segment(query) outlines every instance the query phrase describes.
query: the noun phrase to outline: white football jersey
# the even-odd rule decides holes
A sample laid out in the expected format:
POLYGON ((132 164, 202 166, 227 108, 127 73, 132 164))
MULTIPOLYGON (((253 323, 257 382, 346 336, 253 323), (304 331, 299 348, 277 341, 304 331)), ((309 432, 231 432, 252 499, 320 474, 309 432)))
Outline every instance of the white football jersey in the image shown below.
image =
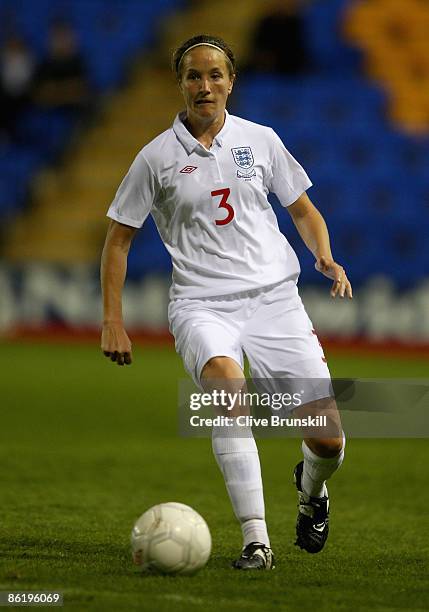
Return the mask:
POLYGON ((311 182, 303 169, 286 149, 280 139, 272 129, 231 115, 226 113, 224 126, 214 139, 211 149, 207 149, 193 137, 182 122, 183 113, 177 116, 172 127, 155 138, 140 151, 122 182, 107 214, 111 218, 123 224, 139 228, 151 212, 161 237, 172 258, 173 268, 171 298, 208 297, 250 290, 272 284, 285 279, 297 279, 300 269, 296 255, 284 236, 279 230, 276 216, 267 198, 268 192, 274 192, 285 207, 293 203, 311 186, 311 182))

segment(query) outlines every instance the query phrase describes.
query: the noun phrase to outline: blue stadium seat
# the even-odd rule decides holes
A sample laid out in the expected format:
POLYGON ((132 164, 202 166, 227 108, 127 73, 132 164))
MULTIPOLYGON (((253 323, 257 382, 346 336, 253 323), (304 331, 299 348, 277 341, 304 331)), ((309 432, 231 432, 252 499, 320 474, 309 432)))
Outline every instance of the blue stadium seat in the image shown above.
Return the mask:
POLYGON ((359 52, 346 45, 341 36, 341 15, 349 0, 331 0, 327 2, 320 0, 309 4, 306 11, 305 18, 306 40, 309 47, 309 51, 317 67, 328 75, 332 75, 333 70, 337 74, 349 74, 357 71, 361 57, 359 52))
MULTIPOLYGON (((386 274, 394 277, 400 287, 423 278, 425 258, 419 255, 429 250, 423 237, 429 235, 429 138, 414 139, 394 131, 384 120, 385 96, 381 90, 364 82, 361 78, 345 75, 341 70, 334 75, 320 74, 299 79, 292 79, 271 75, 253 75, 236 84, 234 103, 238 113, 274 128, 289 150, 307 170, 314 184, 309 194, 327 218, 338 259, 347 263, 355 283, 362 283, 372 273, 386 274)), ((294 245, 303 263, 302 282, 318 282, 311 268, 312 262, 303 245, 293 237, 294 245)), ((332 7, 319 3, 309 8, 311 19, 323 13, 322 24, 330 20, 332 7)), ((332 43, 324 39, 327 46, 325 60, 333 51, 332 43)), ((280 220, 281 230, 288 230, 287 224, 280 220)), ((320 30, 321 24, 312 25, 320 30)), ((331 2, 338 7, 341 2, 331 2)))
MULTIPOLYGON (((124 77, 127 62, 137 51, 145 48, 153 42, 157 29, 166 12, 182 5, 184 0, 158 0, 154 2, 135 0, 30 0, 0 0, 0 18, 4 26, 0 36, 4 37, 7 33, 7 27, 23 36, 39 61, 46 54, 49 28, 50 24, 56 19, 68 20, 74 27, 85 59, 88 65, 90 81, 98 92, 104 93, 120 85, 124 77)), ((17 138, 18 147, 0 147, 0 216, 9 215, 23 206, 32 175, 43 163, 55 161, 69 140, 75 125, 75 117, 70 113, 32 109, 20 117, 17 138)))
POLYGON ((150 215, 146 220, 143 227, 137 233, 128 257, 127 276, 131 279, 137 279, 146 274, 171 274, 171 259, 160 238, 154 222, 150 215))
POLYGON ((38 150, 27 147, 20 147, 11 145, 7 145, 0 148, 0 217, 3 218, 12 216, 18 212, 24 204, 28 191, 32 175, 43 165, 43 160, 38 150))

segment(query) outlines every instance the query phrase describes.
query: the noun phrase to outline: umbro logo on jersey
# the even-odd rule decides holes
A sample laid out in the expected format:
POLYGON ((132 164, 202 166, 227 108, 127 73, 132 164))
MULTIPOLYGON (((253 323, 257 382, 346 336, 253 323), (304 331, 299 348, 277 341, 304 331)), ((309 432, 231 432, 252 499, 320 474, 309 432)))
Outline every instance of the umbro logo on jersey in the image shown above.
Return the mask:
POLYGON ((197 167, 195 166, 186 166, 180 170, 180 173, 188 174, 193 172, 193 171, 197 169, 197 167))

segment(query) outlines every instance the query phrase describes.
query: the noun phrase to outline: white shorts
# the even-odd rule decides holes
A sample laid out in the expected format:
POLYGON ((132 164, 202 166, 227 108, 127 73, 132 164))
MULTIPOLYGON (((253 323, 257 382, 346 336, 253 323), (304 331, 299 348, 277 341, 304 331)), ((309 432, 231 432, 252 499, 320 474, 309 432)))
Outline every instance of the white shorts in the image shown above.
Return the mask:
POLYGON ((249 361, 251 379, 264 379, 264 390, 269 390, 269 381, 283 379, 305 379, 310 387, 314 386, 312 400, 327 396, 326 390, 330 375, 322 348, 300 298, 295 281, 283 281, 273 285, 254 290, 209 298, 189 298, 172 300, 168 310, 170 329, 175 339, 176 351, 181 355, 186 369, 196 384, 200 386, 200 376, 204 366, 213 357, 226 356, 235 360, 243 370, 245 353, 249 361), (321 379, 325 384, 320 387, 321 379))

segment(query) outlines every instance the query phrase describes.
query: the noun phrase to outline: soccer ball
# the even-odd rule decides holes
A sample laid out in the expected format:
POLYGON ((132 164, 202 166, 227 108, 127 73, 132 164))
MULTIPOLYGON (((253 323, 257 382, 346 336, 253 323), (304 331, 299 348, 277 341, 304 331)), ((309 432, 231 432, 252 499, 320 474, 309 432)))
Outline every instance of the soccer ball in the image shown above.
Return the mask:
POLYGON ((211 553, 211 536, 206 521, 194 510, 185 504, 173 502, 169 502, 153 506, 138 519, 133 528, 131 535, 131 544, 134 562, 140 566, 142 570, 150 570, 166 574, 191 574, 202 568, 206 563, 211 553))

